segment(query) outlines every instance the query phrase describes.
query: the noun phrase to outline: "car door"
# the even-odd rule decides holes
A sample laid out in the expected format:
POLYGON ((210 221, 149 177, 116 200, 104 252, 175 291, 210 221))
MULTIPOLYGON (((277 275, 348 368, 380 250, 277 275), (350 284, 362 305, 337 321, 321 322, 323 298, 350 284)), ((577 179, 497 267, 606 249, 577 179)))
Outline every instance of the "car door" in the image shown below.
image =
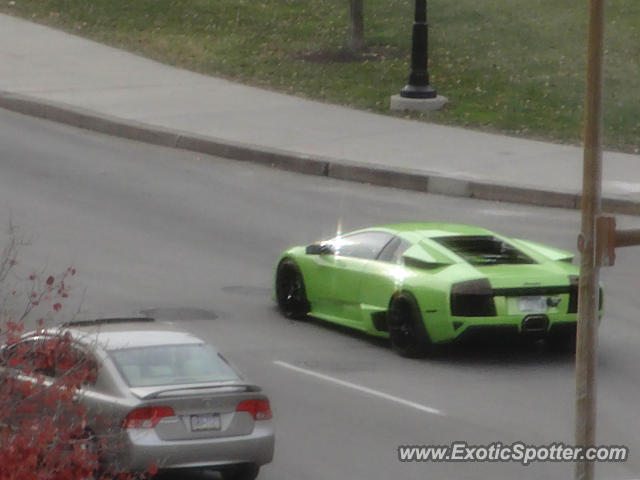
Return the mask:
POLYGON ((321 270, 326 296, 322 309, 324 313, 331 317, 336 317, 351 325, 356 326, 361 323, 361 313, 360 309, 362 273, 365 269, 368 262, 374 260, 389 241, 394 237, 390 233, 378 231, 368 231, 337 237, 329 242, 332 248, 334 255, 319 255, 316 260, 317 268, 321 270))
POLYGON ((386 311, 392 294, 399 288, 401 288, 406 270, 403 265, 402 254, 412 245, 401 237, 394 236, 386 245, 375 259, 366 264, 360 275, 360 300, 363 320, 370 325, 371 316, 379 312, 386 311))

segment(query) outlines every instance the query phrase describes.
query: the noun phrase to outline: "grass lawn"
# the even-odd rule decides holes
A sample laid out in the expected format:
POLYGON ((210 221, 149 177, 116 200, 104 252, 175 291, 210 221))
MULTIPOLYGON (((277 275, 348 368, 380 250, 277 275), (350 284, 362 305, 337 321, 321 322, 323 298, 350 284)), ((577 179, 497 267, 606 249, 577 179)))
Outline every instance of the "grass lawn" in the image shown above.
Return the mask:
MULTIPOLYGON (((367 51, 357 57, 344 50, 348 32, 348 0, 0 0, 0 12, 16 15, 133 51, 163 62, 293 94, 378 112, 388 112, 389 99, 407 80, 414 2, 410 0, 365 0, 365 32, 367 51)), ((466 126, 564 142, 579 142, 582 128, 586 40, 587 2, 564 0, 429 0, 431 84, 450 101, 445 110, 429 116, 428 121, 466 126)), ((619 0, 607 4, 605 71, 605 144, 610 148, 636 152, 640 151, 640 11, 635 0, 619 0)))

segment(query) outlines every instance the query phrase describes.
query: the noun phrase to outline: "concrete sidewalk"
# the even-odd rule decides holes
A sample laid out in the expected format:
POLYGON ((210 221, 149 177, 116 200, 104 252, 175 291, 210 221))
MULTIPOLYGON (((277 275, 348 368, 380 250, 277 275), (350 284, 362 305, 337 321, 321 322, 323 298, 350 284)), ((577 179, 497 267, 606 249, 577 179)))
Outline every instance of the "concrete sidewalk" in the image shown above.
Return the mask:
MULTIPOLYGON (((311 101, 246 86, 174 68, 52 29, 0 14, 0 107, 129 138, 265 164, 300 172, 442 194, 570 208, 578 207, 582 176, 582 148, 521 139, 394 118, 311 101)), ((640 156, 607 152, 604 156, 604 206, 606 210, 640 215, 640 156)))

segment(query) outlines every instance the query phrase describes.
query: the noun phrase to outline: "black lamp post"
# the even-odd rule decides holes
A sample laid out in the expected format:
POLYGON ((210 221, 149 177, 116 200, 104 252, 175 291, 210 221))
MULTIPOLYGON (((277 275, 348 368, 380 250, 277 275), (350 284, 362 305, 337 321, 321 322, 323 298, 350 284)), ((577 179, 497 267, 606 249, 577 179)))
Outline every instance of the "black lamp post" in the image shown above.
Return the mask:
POLYGON ((428 60, 428 36, 427 13, 427 4, 426 0, 415 0, 415 18, 413 26, 412 41, 412 45, 411 66, 408 83, 400 92, 400 96, 406 98, 415 98, 422 99, 437 98, 437 91, 429 85, 428 60))

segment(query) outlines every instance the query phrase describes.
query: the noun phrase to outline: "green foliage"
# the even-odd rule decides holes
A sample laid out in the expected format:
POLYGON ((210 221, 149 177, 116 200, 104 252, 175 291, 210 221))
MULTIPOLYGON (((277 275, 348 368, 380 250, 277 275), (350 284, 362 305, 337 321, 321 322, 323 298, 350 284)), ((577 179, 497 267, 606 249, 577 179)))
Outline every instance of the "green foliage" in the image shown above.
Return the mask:
MULTIPOLYGON (((413 2, 406 0, 366 0, 365 5, 365 54, 348 56, 344 49, 349 33, 349 1, 339 0, 15 0, 15 4, 0 0, 0 11, 26 17, 185 68, 326 101, 387 113, 389 98, 405 84, 408 73, 413 2)), ((430 69, 433 86, 451 101, 443 112, 430 116, 430 120, 563 141, 579 142, 582 124, 586 46, 587 4, 564 0, 455 0, 429 0, 430 45, 430 69)), ((636 84, 640 74, 640 11, 633 0, 621 0, 607 3, 606 56, 605 140, 608 146, 634 151, 640 149, 640 89, 636 84)))

